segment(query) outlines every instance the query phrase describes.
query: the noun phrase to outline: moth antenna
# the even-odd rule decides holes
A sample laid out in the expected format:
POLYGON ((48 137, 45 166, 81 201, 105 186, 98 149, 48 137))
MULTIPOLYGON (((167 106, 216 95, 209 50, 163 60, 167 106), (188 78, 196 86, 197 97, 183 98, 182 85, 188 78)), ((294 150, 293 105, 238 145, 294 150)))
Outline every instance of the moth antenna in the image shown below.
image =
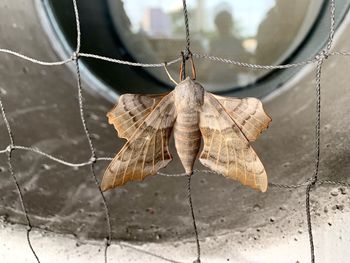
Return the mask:
POLYGON ((193 59, 193 56, 191 52, 189 55, 191 64, 192 74, 192 80, 196 80, 196 71, 193 59))
POLYGON ((164 68, 167 75, 170 80, 176 85, 178 85, 178 84, 173 78, 169 72, 167 68, 167 62, 164 62, 164 68))
POLYGON ((181 51, 182 61, 181 65, 180 63, 179 77, 180 81, 184 80, 186 76, 186 70, 185 68, 186 60, 190 59, 191 67, 191 78, 192 80, 196 80, 196 71, 193 59, 193 55, 190 51, 186 57, 183 51, 181 51))

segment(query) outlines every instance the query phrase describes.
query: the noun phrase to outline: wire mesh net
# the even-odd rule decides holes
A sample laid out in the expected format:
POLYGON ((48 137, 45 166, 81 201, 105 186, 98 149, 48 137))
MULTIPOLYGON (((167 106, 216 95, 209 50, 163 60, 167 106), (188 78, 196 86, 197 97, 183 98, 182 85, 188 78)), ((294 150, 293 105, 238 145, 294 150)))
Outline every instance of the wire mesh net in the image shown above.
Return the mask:
MULTIPOLYGON (((183 57, 179 56, 171 61, 153 64, 149 64, 126 61, 98 55, 85 53, 80 52, 81 42, 81 36, 79 14, 76 0, 72 0, 74 8, 76 25, 77 43, 75 50, 70 57, 61 61, 49 62, 35 59, 9 49, 0 49, 0 52, 10 54, 39 65, 48 66, 58 66, 74 62, 77 82, 77 90, 81 123, 83 127, 88 145, 90 150, 90 158, 84 162, 79 163, 75 163, 60 159, 37 148, 18 145, 14 136, 6 114, 6 110, 3 104, 0 95, 0 109, 4 123, 7 129, 9 143, 7 147, 0 150, 0 154, 7 155, 7 161, 8 169, 15 185, 27 227, 26 233, 28 245, 38 263, 40 259, 34 247, 32 246, 30 234, 33 228, 24 199, 23 191, 13 168, 12 155, 13 151, 28 151, 37 154, 68 167, 81 167, 85 166, 90 167, 91 175, 102 198, 106 223, 107 236, 104 242, 104 259, 107 263, 107 255, 108 249, 112 242, 112 229, 109 208, 105 197, 99 186, 99 181, 95 173, 95 164, 99 162, 109 161, 113 158, 107 157, 97 156, 90 132, 85 119, 85 109, 81 79, 79 59, 83 57, 97 59, 130 66, 145 67, 164 67, 181 61, 183 58, 188 59, 191 54, 194 58, 205 59, 225 63, 256 70, 265 69, 283 69, 295 67, 300 67, 309 64, 316 64, 315 85, 315 96, 316 104, 315 113, 316 119, 315 123, 314 144, 314 168, 312 176, 302 183, 293 185, 280 184, 275 182, 270 182, 268 186, 286 189, 290 189, 305 188, 305 210, 309 240, 311 262, 315 262, 315 254, 310 205, 310 192, 320 185, 337 185, 350 187, 350 183, 319 179, 320 149, 321 93, 321 75, 323 63, 331 56, 350 56, 350 52, 337 51, 331 52, 335 30, 335 0, 330 0, 329 10, 330 24, 328 41, 325 46, 317 55, 306 60, 297 63, 278 65, 262 65, 246 63, 230 59, 192 52, 186 1, 183 0, 183 11, 185 23, 186 35, 186 45, 184 50, 182 51, 183 57)), ((191 177, 188 177, 188 200, 191 213, 197 249, 196 261, 200 263, 201 253, 200 245, 191 195, 191 177)), ((160 172, 158 174, 164 176, 186 176, 186 174, 168 174, 160 172)), ((194 170, 194 174, 199 172, 210 173, 214 173, 209 170, 194 170)))

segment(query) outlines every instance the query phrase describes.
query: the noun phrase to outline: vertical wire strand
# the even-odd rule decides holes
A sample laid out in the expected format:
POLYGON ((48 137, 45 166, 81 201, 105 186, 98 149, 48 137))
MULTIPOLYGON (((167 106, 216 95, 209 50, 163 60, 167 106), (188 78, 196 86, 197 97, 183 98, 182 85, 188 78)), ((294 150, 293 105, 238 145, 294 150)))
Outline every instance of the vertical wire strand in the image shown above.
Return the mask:
POLYGON ((76 55, 79 55, 81 44, 81 37, 80 22, 79 13, 77 4, 76 0, 71 0, 73 1, 74 15, 75 13, 76 30, 77 35, 76 38, 77 38, 76 43, 76 49, 75 51, 76 55))
POLYGON ((321 57, 317 64, 316 75, 316 112, 315 133, 315 165, 314 169, 313 180, 316 182, 318 178, 319 167, 320 159, 320 135, 321 115, 321 76, 322 66, 324 61, 324 57, 321 57))
POLYGON ((329 52, 332 46, 335 32, 335 13, 336 9, 335 4, 335 0, 331 0, 330 5, 330 29, 329 36, 326 48, 327 53, 329 52))
POLYGON ((312 177, 306 188, 306 200, 305 198, 306 206, 306 210, 307 224, 309 240, 310 249, 311 263, 315 263, 315 256, 314 241, 312 229, 311 211, 310 206, 310 192, 317 182, 318 178, 319 171, 320 155, 320 135, 321 113, 321 74, 323 62, 326 57, 324 55, 319 58, 317 65, 316 72, 316 110, 315 133, 315 161, 314 172, 312 177))
POLYGON ((105 209, 105 214, 107 225, 107 237, 105 238, 104 251, 104 262, 107 263, 108 261, 108 257, 107 252, 108 254, 108 248, 111 244, 112 240, 112 232, 110 218, 110 214, 106 199, 100 187, 99 180, 98 182, 94 167, 95 163, 94 161, 90 166, 92 175, 93 175, 94 180, 97 187, 98 188, 103 201, 104 211, 105 209))
POLYGON ((94 160, 96 159, 96 155, 95 151, 90 134, 90 133, 87 126, 84 114, 84 105, 82 91, 81 77, 80 73, 79 58, 75 59, 76 72, 77 76, 78 98, 79 108, 80 116, 83 127, 89 146, 91 153, 91 159, 94 160))
POLYGON ((318 180, 319 169, 320 159, 320 144, 321 114, 321 79, 322 67, 324 60, 328 58, 328 55, 332 46, 335 30, 335 0, 331 0, 329 9, 330 15, 330 30, 328 40, 326 47, 318 57, 317 63, 316 74, 316 112, 315 135, 315 164, 313 176, 306 188, 306 196, 305 200, 306 204, 306 212, 308 232, 310 248, 311 263, 315 263, 315 256, 314 239, 312 229, 312 224, 310 202, 310 193, 312 189, 316 184, 318 180))
MULTIPOLYGON (((186 36, 186 48, 185 53, 181 50, 182 62, 180 69, 180 80, 184 80, 186 76, 186 61, 189 57, 191 53, 190 48, 190 34, 189 29, 188 14, 186 0, 182 0, 183 6, 183 10, 185 26, 186 36)), ((191 175, 188 175, 188 199, 191 212, 191 215, 193 224, 193 228, 195 236, 197 249, 197 256, 196 263, 200 263, 200 244, 199 240, 198 233, 195 216, 193 206, 191 194, 191 175)))
POLYGON ((26 233, 26 237, 28 245, 37 262, 40 263, 40 262, 39 258, 34 249, 32 245, 30 237, 30 233, 32 229, 31 221, 30 220, 27 209, 24 203, 24 199, 22 191, 17 178, 14 172, 12 164, 12 158, 11 160, 14 143, 14 138, 12 132, 11 127, 6 116, 6 114, 2 101, 1 96, 0 95, 0 108, 3 119, 4 120, 8 135, 10 140, 10 144, 7 149, 7 160, 9 171, 15 185, 18 195, 22 210, 23 211, 27 226, 26 233))
POLYGON ((78 94, 78 99, 80 115, 81 120, 86 137, 90 148, 91 154, 91 163, 90 167, 92 176, 98 190, 102 199, 106 220, 107 232, 107 236, 106 241, 104 245, 104 262, 107 263, 108 259, 108 254, 107 256, 108 248, 112 241, 112 230, 111 225, 109 208, 105 197, 102 191, 94 169, 94 163, 97 161, 96 154, 90 133, 87 126, 85 118, 82 88, 81 77, 79 63, 79 54, 81 43, 81 35, 79 14, 78 7, 76 1, 77 0, 73 0, 74 11, 76 20, 77 41, 77 45, 74 58, 76 67, 77 82, 78 94))
POLYGON ((309 241, 310 251, 311 263, 315 263, 315 256, 314 243, 312 229, 311 211, 310 206, 310 194, 311 188, 315 185, 311 183, 309 183, 306 188, 306 211, 307 222, 309 241))
POLYGON ((87 139, 90 147, 91 153, 91 159, 93 160, 91 164, 91 173, 93 177, 95 183, 101 196, 103 203, 106 220, 107 226, 107 236, 104 249, 104 257, 105 263, 107 263, 108 259, 107 258, 107 251, 112 241, 112 233, 109 208, 105 197, 100 187, 100 185, 94 170, 94 164, 96 161, 95 151, 94 148, 88 128, 86 124, 84 113, 84 108, 82 90, 81 82, 81 78, 79 64, 79 59, 78 57, 75 61, 77 78, 78 93, 79 101, 79 106, 81 119, 86 136, 87 139))
POLYGON ((180 82, 186 78, 186 60, 185 55, 183 51, 181 51, 181 55, 182 59, 180 66, 180 73, 179 71, 180 77, 179 75, 180 82))
POLYGON ((189 27, 188 16, 187 5, 186 0, 184 0, 182 1, 183 5, 183 10, 185 26, 186 40, 186 58, 189 55, 190 51, 190 38, 189 27))
POLYGON ((188 196, 189 206, 191 211, 191 215, 192 219, 194 232, 196 241, 197 251, 197 257, 196 261, 193 262, 198 263, 200 263, 200 245, 198 233, 196 221, 194 212, 192 200, 191 193, 191 175, 188 175, 188 180, 187 184, 188 188, 187 187, 188 192, 188 196))
POLYGON ((4 120, 7 131, 10 141, 10 147, 12 148, 14 144, 14 141, 12 131, 7 118, 6 115, 6 113, 4 107, 2 103, 1 94, 0 95, 0 108, 3 119, 4 120))

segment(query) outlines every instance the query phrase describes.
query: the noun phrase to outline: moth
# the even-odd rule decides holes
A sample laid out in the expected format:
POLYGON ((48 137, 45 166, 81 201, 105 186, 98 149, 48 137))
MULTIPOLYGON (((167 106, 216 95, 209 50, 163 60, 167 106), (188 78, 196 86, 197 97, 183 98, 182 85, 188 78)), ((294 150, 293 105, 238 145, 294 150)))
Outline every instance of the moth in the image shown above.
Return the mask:
POLYGON ((202 139, 204 144, 198 160, 205 166, 216 172, 252 188, 265 192, 268 184, 266 172, 262 163, 248 142, 256 140, 260 133, 268 127, 271 119, 264 111, 260 100, 253 98, 240 98, 218 96, 206 91, 200 84, 188 77, 177 85, 173 91, 165 94, 155 95, 127 94, 121 96, 117 105, 107 114, 109 123, 113 124, 119 136, 128 140, 109 165, 104 174, 101 185, 103 191, 123 185, 129 181, 142 180, 148 176, 154 175, 172 160, 172 156, 169 150, 169 140, 173 129, 176 150, 187 175, 193 174, 193 166, 199 152, 202 139))

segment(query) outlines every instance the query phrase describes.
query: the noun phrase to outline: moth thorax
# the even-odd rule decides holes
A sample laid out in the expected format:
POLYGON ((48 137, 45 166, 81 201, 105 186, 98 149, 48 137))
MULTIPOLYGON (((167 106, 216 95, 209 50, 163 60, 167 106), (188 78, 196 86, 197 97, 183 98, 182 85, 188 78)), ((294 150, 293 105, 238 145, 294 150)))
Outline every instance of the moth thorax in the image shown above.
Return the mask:
POLYGON ((179 83, 176 87, 174 91, 175 101, 175 105, 178 113, 185 110, 189 110, 189 109, 197 111, 200 109, 203 104, 204 100, 204 89, 200 84, 195 82, 188 77, 186 79, 179 83))
POLYGON ((176 121, 174 125, 174 136, 176 149, 182 164, 187 174, 192 174, 193 170, 194 163, 198 154, 200 148, 201 138, 201 134, 199 128, 199 112, 195 111, 191 111, 187 110, 187 111, 180 112, 177 116, 176 121))

